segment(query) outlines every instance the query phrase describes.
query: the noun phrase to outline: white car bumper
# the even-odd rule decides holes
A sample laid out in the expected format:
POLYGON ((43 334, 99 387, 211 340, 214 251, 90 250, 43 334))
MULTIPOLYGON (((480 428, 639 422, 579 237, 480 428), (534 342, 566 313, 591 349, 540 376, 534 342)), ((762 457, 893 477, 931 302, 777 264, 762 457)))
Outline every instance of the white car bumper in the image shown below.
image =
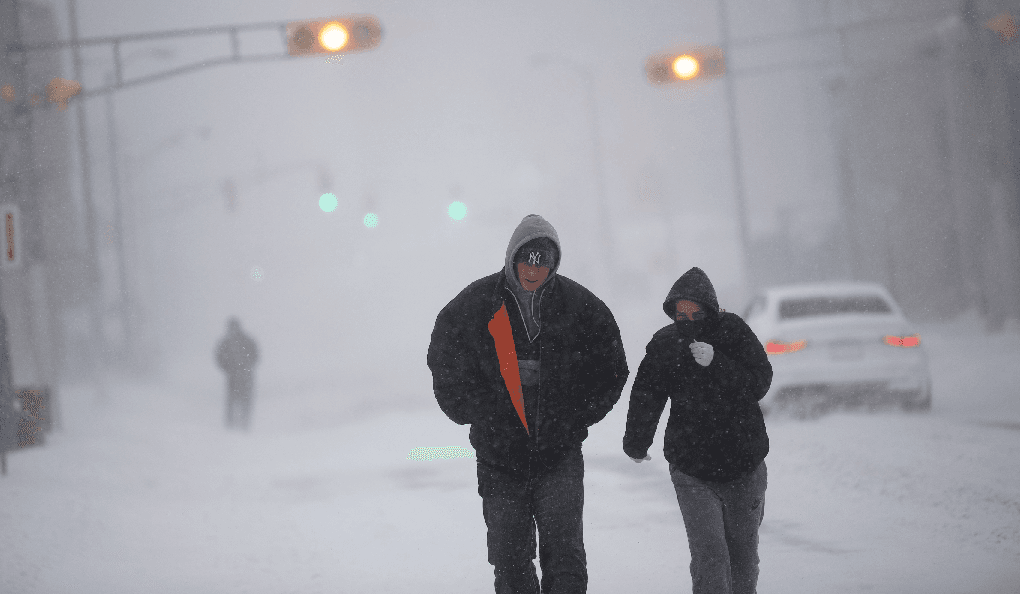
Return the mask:
POLYGON ((894 399, 907 404, 914 403, 921 404, 926 399, 930 400, 930 376, 926 354, 920 348, 906 349, 883 346, 849 354, 837 352, 828 349, 821 352, 798 352, 769 356, 773 369, 773 379, 770 390, 762 402, 763 409, 790 404, 801 398, 843 400, 863 404, 870 404, 894 399))

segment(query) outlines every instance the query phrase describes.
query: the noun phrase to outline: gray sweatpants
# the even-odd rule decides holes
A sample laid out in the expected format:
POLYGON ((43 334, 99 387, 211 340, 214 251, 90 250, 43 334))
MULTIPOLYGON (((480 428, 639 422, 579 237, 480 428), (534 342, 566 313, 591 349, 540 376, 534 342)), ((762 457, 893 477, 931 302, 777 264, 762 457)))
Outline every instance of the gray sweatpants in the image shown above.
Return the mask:
POLYGON ((703 481, 683 473, 670 463, 670 473, 684 520, 690 548, 693 594, 755 594, 758 575, 758 530, 763 518, 767 475, 766 465, 763 461, 751 474, 725 483, 703 481))

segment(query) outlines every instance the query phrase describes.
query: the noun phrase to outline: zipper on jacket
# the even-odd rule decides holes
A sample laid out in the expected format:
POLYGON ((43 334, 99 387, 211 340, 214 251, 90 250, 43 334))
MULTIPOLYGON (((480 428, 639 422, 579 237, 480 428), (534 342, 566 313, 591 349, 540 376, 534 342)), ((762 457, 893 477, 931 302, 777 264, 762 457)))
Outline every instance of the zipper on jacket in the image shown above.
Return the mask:
MULTIPOLYGON (((537 444, 538 432, 540 423, 541 397, 542 399, 541 384, 541 370, 539 373, 538 393, 536 397, 536 405, 535 428, 534 437, 537 450, 537 444)), ((541 355, 539 360, 541 363, 541 355)))
POLYGON ((520 301, 518 299, 512 288, 507 287, 507 291, 510 293, 516 304, 527 336, 530 343, 533 340, 530 335, 524 316, 520 301))
MULTIPOLYGON (((539 374, 538 393, 536 397, 536 411, 534 433, 530 436, 534 441, 537 450, 537 444, 538 430, 540 422, 540 416, 542 392, 541 387, 542 387, 541 356, 542 349, 540 344, 539 349, 539 374)), ((506 287, 512 298, 514 299, 522 319, 522 323, 528 336, 529 342, 533 342, 527 327, 527 323, 524 319, 523 309, 515 293, 512 288, 506 287)), ((541 302, 546 291, 541 289, 548 287, 540 287, 541 292, 538 296, 538 301, 539 315, 541 312, 541 302)), ((532 317, 534 317, 534 299, 532 299, 532 305, 531 309, 532 317)), ((539 330, 535 337, 537 339, 541 331, 541 323, 540 321, 539 330)))
MULTIPOLYGON (((537 441, 540 422, 540 416, 542 393, 542 373, 541 369, 542 355, 542 348, 540 343, 539 348, 539 372, 538 393, 536 399, 535 435, 536 451, 537 449, 537 441)), ((544 297, 545 290, 539 296, 539 315, 541 312, 541 302, 544 297)))
POLYGON ((536 396, 536 405, 535 428, 535 438, 536 452, 538 445, 537 447, 538 434, 540 423, 540 418, 542 394, 542 373, 541 369, 542 355, 541 343, 539 346, 539 381, 537 385, 538 389, 538 392, 536 396))

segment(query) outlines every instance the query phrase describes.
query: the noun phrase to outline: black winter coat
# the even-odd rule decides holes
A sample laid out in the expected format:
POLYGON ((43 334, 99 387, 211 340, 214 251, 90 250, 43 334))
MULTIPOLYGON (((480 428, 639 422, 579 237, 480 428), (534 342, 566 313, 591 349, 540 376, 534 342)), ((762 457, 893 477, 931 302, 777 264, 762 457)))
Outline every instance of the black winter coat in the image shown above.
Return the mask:
POLYGON ((587 428, 605 417, 618 400, 629 373, 618 327, 608 307, 585 287, 559 274, 551 278, 541 298, 542 329, 539 337, 541 370, 534 424, 529 435, 519 418, 502 377, 492 335, 488 332, 488 323, 506 300, 512 301, 506 288, 503 270, 471 283, 438 314, 426 360, 432 372, 435 397, 445 414, 457 424, 471 424, 470 439, 479 460, 514 472, 524 471, 533 461, 549 468, 587 437, 587 428))
POLYGON ((227 335, 220 342, 216 351, 217 365, 229 375, 251 375, 258 360, 259 355, 257 345, 252 338, 240 331, 228 331, 227 335))
POLYGON ((704 367, 697 363, 674 323, 657 330, 648 344, 632 388, 624 445, 624 452, 635 459, 644 457, 652 443, 657 425, 667 400, 672 400, 665 434, 664 457, 682 472, 703 480, 721 482, 733 480, 754 471, 768 454, 769 442, 759 402, 771 386, 772 368, 764 349, 753 332, 739 316, 718 310, 714 291, 701 270, 695 268, 674 285, 663 306, 674 306, 677 298, 693 299, 707 306, 708 315, 697 335, 697 340, 712 345, 715 353, 709 365, 704 367))

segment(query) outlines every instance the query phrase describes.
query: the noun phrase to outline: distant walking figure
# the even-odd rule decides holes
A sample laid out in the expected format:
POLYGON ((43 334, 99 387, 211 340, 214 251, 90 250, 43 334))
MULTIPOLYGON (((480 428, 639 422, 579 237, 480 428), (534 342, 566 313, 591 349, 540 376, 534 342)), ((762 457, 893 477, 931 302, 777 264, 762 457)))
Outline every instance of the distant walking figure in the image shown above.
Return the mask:
POLYGON ((249 428, 253 393, 253 369, 258 360, 258 351, 254 340, 242 332, 239 320, 232 316, 228 321, 227 333, 218 346, 216 356, 218 365, 227 375, 227 395, 225 423, 228 428, 235 427, 245 430, 249 428))

